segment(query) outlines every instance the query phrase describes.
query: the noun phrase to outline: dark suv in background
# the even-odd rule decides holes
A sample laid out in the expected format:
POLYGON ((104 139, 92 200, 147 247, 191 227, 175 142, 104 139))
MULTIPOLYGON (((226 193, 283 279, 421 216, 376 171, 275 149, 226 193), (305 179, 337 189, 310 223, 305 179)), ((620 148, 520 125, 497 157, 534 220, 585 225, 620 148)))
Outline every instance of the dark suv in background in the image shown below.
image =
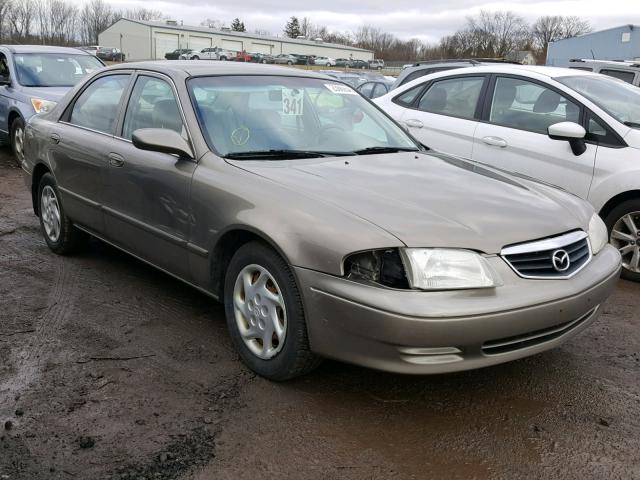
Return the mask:
POLYGON ((165 55, 165 59, 170 60, 177 60, 181 57, 179 56, 184 54, 187 55, 192 53, 194 49, 177 49, 171 52, 167 52, 165 55))

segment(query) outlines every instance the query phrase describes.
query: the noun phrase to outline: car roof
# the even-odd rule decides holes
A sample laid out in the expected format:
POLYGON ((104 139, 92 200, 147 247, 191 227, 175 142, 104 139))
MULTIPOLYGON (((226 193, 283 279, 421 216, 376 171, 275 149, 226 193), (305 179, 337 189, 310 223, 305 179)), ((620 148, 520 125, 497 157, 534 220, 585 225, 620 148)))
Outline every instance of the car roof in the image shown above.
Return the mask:
MULTIPOLYGON (((569 68, 544 66, 505 64, 492 64, 490 65, 477 65, 472 68, 465 68, 441 71, 416 79, 424 81, 425 78, 434 78, 443 76, 485 73, 501 73, 524 74, 530 73, 545 76, 551 78, 556 78, 566 76, 579 76, 598 75, 587 71, 569 68)), ((415 80, 404 85, 413 84, 415 80)))
POLYGON ((91 55, 91 54, 79 48, 67 47, 48 46, 38 45, 1 45, 2 47, 7 48, 10 52, 15 53, 61 53, 74 54, 91 55))
POLYGON ((158 61, 152 61, 136 62, 120 64, 109 67, 105 70, 148 70, 168 74, 180 74, 184 76, 229 75, 262 75, 307 77, 312 78, 326 79, 327 77, 317 72, 281 66, 249 63, 229 62, 206 62, 194 60, 180 60, 174 61, 160 60, 158 61))

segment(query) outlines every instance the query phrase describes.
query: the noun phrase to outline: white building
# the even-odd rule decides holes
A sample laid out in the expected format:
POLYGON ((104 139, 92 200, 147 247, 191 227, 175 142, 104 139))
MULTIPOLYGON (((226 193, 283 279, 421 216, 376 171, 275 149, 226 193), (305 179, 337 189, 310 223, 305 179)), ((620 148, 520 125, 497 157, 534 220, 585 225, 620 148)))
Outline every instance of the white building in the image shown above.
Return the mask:
POLYGON ((266 36, 244 32, 238 32, 201 27, 182 26, 172 22, 156 22, 132 20, 123 18, 99 34, 99 45, 107 47, 116 47, 121 49, 127 60, 141 60, 164 59, 165 53, 181 48, 190 48, 196 50, 215 46, 234 51, 246 51, 250 53, 263 53, 277 55, 282 53, 323 56, 334 58, 349 58, 365 60, 374 59, 373 51, 342 45, 326 43, 319 40, 293 39, 285 37, 266 36))

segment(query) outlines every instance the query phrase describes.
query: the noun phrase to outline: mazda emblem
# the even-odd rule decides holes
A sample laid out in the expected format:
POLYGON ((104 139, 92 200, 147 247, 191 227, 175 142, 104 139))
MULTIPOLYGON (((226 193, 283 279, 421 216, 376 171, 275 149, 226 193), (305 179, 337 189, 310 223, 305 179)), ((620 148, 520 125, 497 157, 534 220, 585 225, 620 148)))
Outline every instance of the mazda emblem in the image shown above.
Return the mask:
POLYGON ((559 272, 563 272, 567 271, 570 267, 570 263, 571 263, 569 255, 565 250, 560 249, 553 252, 552 257, 552 261, 554 269, 559 272))

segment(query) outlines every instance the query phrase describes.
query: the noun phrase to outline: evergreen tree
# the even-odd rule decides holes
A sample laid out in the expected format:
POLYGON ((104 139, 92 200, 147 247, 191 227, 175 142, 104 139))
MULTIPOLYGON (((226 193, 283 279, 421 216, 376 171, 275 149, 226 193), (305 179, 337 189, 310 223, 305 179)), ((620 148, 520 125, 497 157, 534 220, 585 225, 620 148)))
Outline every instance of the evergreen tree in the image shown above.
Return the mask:
POLYGON ((232 21, 231 26, 231 30, 234 31, 241 32, 245 32, 246 30, 245 26, 243 22, 241 22, 239 18, 236 18, 232 21))
POLYGON ((294 16, 292 16, 285 26, 284 32, 287 37, 292 38, 296 38, 301 35, 300 26, 298 18, 294 16))

